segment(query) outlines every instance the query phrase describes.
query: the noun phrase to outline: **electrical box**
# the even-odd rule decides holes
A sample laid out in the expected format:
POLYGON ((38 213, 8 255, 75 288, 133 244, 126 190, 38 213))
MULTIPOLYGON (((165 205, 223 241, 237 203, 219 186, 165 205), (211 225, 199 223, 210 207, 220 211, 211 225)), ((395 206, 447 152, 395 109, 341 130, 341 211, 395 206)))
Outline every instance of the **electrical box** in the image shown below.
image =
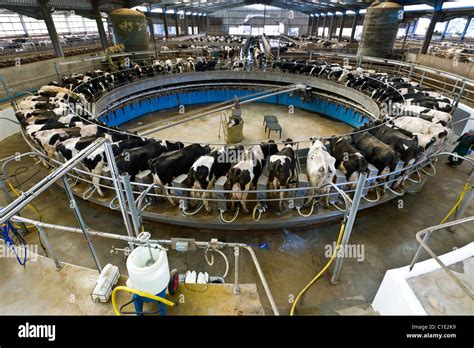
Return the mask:
POLYGON ((195 251, 196 249, 196 244, 195 239, 187 238, 171 238, 171 245, 172 249, 182 252, 183 251, 195 251))
MULTIPOLYGON (((264 175, 261 175, 257 183, 257 190, 263 190, 263 191, 267 190, 268 180, 268 176, 264 175)), ((266 192, 257 192, 257 199, 262 202, 264 202, 267 197, 266 196, 266 192)))
MULTIPOLYGON (((136 175, 134 180, 135 182, 149 185, 153 184, 153 179, 150 170, 144 170, 146 171, 141 171, 136 175)), ((153 196, 147 196, 146 201, 146 202, 150 203, 151 207, 157 204, 157 198, 153 196)), ((148 188, 144 186, 137 186, 138 190, 141 192, 145 191, 148 188)))
MULTIPOLYGON (((227 202, 223 201, 225 198, 225 194, 221 192, 215 192, 215 196, 219 201, 217 202, 218 210, 221 211, 226 211, 227 209, 227 202)), ((227 176, 222 176, 217 179, 217 180, 215 184, 215 190, 224 190, 224 186, 227 180, 227 176)))
MULTIPOLYGON (((181 174, 173 180, 172 185, 174 189, 174 196, 185 197, 189 197, 189 191, 180 190, 180 188, 185 188, 184 183, 187 178, 187 174, 181 174)), ((189 199, 181 198, 179 199, 183 201, 184 202, 182 206, 184 210, 187 210, 189 206, 189 199)))
POLYGON ((388 176, 387 183, 386 181, 385 188, 386 188, 394 186, 394 184, 397 182, 393 181, 399 176, 402 174, 402 170, 404 167, 404 162, 402 161, 398 161, 394 172, 388 176))
POLYGON ((365 187, 362 193, 362 196, 366 196, 368 193, 370 185, 371 186, 375 184, 376 179, 374 179, 378 174, 378 170, 376 167, 369 163, 368 168, 368 176, 366 182, 365 187))

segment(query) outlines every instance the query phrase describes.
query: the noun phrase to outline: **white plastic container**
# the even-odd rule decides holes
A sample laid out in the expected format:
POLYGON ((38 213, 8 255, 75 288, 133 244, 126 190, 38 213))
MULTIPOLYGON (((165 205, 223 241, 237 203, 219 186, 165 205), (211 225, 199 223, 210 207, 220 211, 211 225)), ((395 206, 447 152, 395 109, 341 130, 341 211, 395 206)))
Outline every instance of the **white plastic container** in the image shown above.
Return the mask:
POLYGON ((127 259, 126 264, 132 288, 155 295, 160 293, 167 288, 170 278, 170 273, 166 250, 162 249, 156 249, 152 248, 151 251, 155 263, 149 266, 146 265, 150 258, 150 252, 149 248, 140 246, 133 250, 127 259))

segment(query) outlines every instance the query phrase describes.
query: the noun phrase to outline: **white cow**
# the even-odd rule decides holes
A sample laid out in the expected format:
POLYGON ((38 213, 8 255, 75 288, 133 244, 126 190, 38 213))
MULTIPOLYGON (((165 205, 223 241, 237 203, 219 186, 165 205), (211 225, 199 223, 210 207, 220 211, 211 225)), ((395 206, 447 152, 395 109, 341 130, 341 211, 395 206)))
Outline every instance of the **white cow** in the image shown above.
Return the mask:
MULTIPOLYGON (((330 186, 322 188, 323 186, 332 182, 336 172, 335 163, 336 159, 329 154, 323 144, 320 140, 315 140, 310 149, 307 158, 307 174, 311 187, 313 187, 322 194, 328 194, 330 190, 330 186)), ((327 206, 329 197, 326 196, 325 202, 327 206)), ((310 195, 316 195, 315 191, 310 195)))

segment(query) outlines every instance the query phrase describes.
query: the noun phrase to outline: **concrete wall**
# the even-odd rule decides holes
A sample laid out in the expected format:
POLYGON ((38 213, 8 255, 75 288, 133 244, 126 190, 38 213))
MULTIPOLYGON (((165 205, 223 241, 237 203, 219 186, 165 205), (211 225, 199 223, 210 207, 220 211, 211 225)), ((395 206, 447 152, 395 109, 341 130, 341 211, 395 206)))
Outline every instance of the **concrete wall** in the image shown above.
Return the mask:
MULTIPOLYGON (((66 75, 75 72, 84 72, 93 68, 99 67, 100 60, 90 60, 84 61, 84 59, 101 56, 103 53, 94 53, 92 54, 86 54, 64 58, 58 58, 11 67, 0 69, 0 79, 4 79, 8 85, 11 95, 27 92, 31 92, 48 83, 54 80, 58 80, 58 76, 55 69, 55 63, 73 62, 77 61, 77 63, 62 65, 58 67, 60 74, 66 75)), ((7 99, 4 87, 0 83, 0 101, 7 99)))
POLYGON ((470 79, 474 79, 474 64, 470 63, 457 62, 457 64, 454 63, 453 60, 443 58, 430 55, 416 54, 407 54, 407 61, 419 64, 421 65, 438 69, 458 75, 466 77, 470 79))

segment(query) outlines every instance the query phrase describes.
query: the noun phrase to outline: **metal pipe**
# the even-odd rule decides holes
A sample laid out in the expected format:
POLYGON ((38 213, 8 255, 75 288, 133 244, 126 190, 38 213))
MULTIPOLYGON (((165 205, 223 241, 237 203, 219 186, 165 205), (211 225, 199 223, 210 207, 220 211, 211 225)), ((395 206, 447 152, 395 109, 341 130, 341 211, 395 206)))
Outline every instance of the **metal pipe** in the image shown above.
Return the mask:
POLYGON ((89 249, 91 253, 99 273, 102 272, 102 268, 96 252, 93 246, 92 241, 88 233, 88 228, 83 218, 74 196, 71 188, 67 180, 66 176, 62 177, 63 184, 67 194, 69 202, 70 202, 70 206, 74 211, 77 220, 88 245, 89 249))
POLYGON ((126 201, 121 183, 118 169, 115 160, 114 154, 112 148, 108 142, 105 146, 105 151, 107 160, 110 170, 114 187, 117 194, 117 198, 119 202, 119 206, 120 206, 125 227, 128 235, 132 237, 134 236, 132 224, 131 224, 127 210, 126 201))
MULTIPOLYGON (((352 203, 342 239, 340 246, 340 249, 345 250, 344 248, 348 243, 352 230, 355 219, 358 211, 359 205, 365 185, 367 177, 367 173, 363 172, 359 176, 358 182, 352 203)), ((342 265, 344 254, 340 257, 336 254, 336 263, 331 280, 331 283, 336 284, 338 280, 342 265)))
POLYGON ((277 307, 269 287, 264 275, 257 258, 254 251, 251 247, 247 246, 243 246, 243 248, 247 250, 250 254, 254 263, 263 286, 271 306, 273 311, 275 315, 280 315, 277 307))
MULTIPOLYGON (((419 243, 428 253, 441 267, 456 284, 461 288, 463 292, 467 295, 473 300, 474 299, 474 295, 459 278, 454 275, 451 271, 428 246, 421 238, 421 235, 426 234, 449 227, 474 220, 474 215, 466 218, 449 222, 435 226, 430 227, 421 231, 416 234, 416 238, 419 243)), ((415 259, 412 263, 414 264, 416 261, 415 259)))
POLYGON ((48 255, 54 262, 56 266, 56 270, 58 271, 62 269, 63 265, 58 259, 55 254, 50 243, 48 238, 42 226, 36 226, 37 229, 41 240, 44 245, 45 248, 48 255))
POLYGON ((135 234, 136 238, 140 233, 141 221, 134 198, 132 188, 130 181, 130 176, 127 174, 120 176, 122 177, 127 201, 135 234))
POLYGON ((236 295, 240 294, 240 286, 239 282, 240 270, 240 249, 237 245, 235 248, 234 246, 235 265, 235 277, 234 290, 234 294, 236 295))
MULTIPOLYGON (((416 262, 417 262, 422 250, 422 245, 419 245, 419 246, 415 254, 409 267, 409 271, 411 271, 413 268, 416 262)), ((430 237, 432 232, 430 231, 426 233, 423 238, 423 242, 426 243, 430 237)))
POLYGON ((26 192, 23 193, 19 198, 0 211, 0 224, 4 223, 8 220, 20 210, 30 203, 34 198, 43 192, 52 185, 60 178, 71 170, 86 157, 101 146, 110 141, 104 137, 96 140, 86 148, 73 157, 61 167, 52 172, 26 192))

